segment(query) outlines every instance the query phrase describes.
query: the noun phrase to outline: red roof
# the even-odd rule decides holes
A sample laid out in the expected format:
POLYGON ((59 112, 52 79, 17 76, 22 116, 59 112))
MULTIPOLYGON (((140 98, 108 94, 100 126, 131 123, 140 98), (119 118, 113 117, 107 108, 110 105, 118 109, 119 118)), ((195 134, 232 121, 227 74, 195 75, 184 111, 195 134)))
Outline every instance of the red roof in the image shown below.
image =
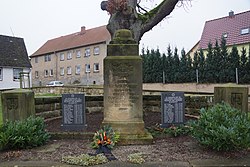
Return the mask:
POLYGON ((79 32, 64 36, 59 37, 54 39, 49 40, 41 47, 34 53, 30 56, 36 56, 65 50, 74 48, 86 46, 104 42, 106 41, 110 41, 111 37, 107 29, 106 30, 106 26, 102 26, 94 28, 86 30, 85 31, 85 27, 81 27, 81 31, 79 32))
POLYGON ((227 43, 227 45, 243 44, 248 43, 250 42, 250 10, 248 11, 237 14, 233 14, 232 11, 230 16, 224 17, 208 21, 206 21, 201 38, 199 46, 200 48, 205 49, 207 48, 209 42, 210 42, 214 45, 216 40, 216 38, 219 42, 222 37, 222 35, 226 33, 227 35, 226 39, 227 43), (241 35, 241 30, 243 29, 247 29, 248 27, 248 33, 241 35))

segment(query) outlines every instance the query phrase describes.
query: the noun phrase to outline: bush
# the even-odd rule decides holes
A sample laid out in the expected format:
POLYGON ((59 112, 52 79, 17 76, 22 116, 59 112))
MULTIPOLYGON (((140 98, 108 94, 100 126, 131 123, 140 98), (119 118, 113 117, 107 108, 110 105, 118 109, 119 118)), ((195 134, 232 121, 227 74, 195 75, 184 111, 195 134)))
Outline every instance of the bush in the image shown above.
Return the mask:
POLYGON ((7 122, 0 127, 0 150, 7 149, 18 149, 31 148, 43 145, 49 138, 49 134, 45 131, 45 126, 44 121, 42 118, 38 117, 30 117, 22 121, 11 121, 7 122))
POLYGON ((190 127, 185 125, 181 125, 183 124, 179 125, 173 126, 175 125, 173 125, 168 128, 164 129, 164 133, 167 134, 168 134, 174 137, 182 136, 187 135, 190 133, 190 127))
POLYGON ((189 135, 191 126, 190 128, 185 122, 185 124, 175 125, 171 125, 170 127, 164 128, 163 128, 158 124, 155 125, 150 127, 147 127, 147 129, 151 134, 154 137, 162 137, 166 135, 169 135, 173 137, 177 137, 182 136, 189 135))
POLYGON ((82 154, 78 156, 66 156, 62 157, 62 162, 64 162, 71 165, 89 166, 97 165, 99 164, 103 164, 108 162, 108 160, 106 156, 102 154, 97 154, 96 156, 92 156, 87 154, 82 154))
POLYGON ((191 123, 190 125, 192 128, 191 132, 193 137, 197 139, 201 144, 207 147, 220 151, 226 151, 233 150, 242 149, 246 148, 250 146, 250 120, 246 113, 240 111, 236 109, 225 103, 218 104, 208 109, 200 109, 200 119, 191 123))

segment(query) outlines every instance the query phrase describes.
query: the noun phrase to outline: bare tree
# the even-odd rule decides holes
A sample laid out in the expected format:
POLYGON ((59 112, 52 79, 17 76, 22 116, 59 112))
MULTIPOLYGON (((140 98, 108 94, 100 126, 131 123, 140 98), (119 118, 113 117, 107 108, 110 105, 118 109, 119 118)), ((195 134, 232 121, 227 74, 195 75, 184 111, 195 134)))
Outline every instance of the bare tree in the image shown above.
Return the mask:
POLYGON ((106 1, 102 1, 101 6, 102 10, 105 10, 109 12, 110 16, 109 22, 107 26, 107 28, 109 31, 112 37, 113 38, 115 31, 119 29, 128 29, 132 31, 134 39, 138 44, 141 39, 143 35, 143 34, 150 30, 160 22, 172 12, 179 1, 179 3, 183 3, 183 0, 162 0, 161 3, 154 8, 148 11, 140 6, 140 1, 142 0, 110 0, 106 1))

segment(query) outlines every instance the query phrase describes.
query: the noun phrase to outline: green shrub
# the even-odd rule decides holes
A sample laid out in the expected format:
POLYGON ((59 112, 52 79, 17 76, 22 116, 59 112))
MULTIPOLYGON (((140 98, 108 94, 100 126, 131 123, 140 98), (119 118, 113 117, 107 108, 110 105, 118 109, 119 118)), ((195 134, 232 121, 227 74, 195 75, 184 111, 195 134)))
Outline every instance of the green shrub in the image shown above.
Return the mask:
POLYGON ((137 164, 143 164, 145 162, 145 158, 147 158, 143 156, 143 153, 132 153, 134 154, 129 154, 127 158, 128 162, 134 163, 137 164))
POLYGON ((168 128, 164 129, 164 133, 167 134, 172 135, 170 136, 176 137, 184 135, 188 135, 190 132, 190 127, 182 124, 180 125, 178 125, 174 126, 174 125, 168 128))
POLYGON ((180 136, 189 135, 190 131, 190 127, 189 126, 185 124, 175 125, 171 125, 171 126, 167 128, 163 128, 158 124, 155 125, 150 127, 147 127, 147 129, 151 134, 154 137, 164 137, 165 135, 169 135, 173 137, 176 137, 180 136))
POLYGON ((62 162, 72 165, 89 166, 97 165, 99 164, 103 164, 108 162, 108 160, 104 154, 98 154, 95 156, 91 156, 87 154, 82 154, 78 156, 63 156, 62 158, 62 162))
POLYGON ((45 130, 45 126, 44 121, 42 118, 38 117, 30 117, 22 121, 11 121, 7 122, 0 127, 0 150, 3 149, 18 149, 31 148, 43 145, 49 138, 49 134, 45 130))
POLYGON ((246 148, 250 146, 250 120, 246 113, 240 111, 236 109, 225 103, 218 104, 208 109, 200 109, 200 119, 191 123, 190 125, 192 128, 191 132, 193 137, 197 139, 201 144, 207 147, 220 151, 226 151, 233 150, 242 149, 246 148))

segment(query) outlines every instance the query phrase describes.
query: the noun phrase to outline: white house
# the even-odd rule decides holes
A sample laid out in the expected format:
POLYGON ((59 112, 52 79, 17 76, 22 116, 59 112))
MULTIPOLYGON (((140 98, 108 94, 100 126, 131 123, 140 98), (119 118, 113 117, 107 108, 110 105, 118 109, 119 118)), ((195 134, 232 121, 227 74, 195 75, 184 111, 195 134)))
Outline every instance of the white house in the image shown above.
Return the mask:
MULTIPOLYGON (((25 44, 23 38, 12 37, 8 36, 0 35, 0 89, 5 89, 20 88, 20 72, 29 74, 29 78, 30 76, 31 68, 31 64, 29 60, 25 44)), ((23 82, 22 83, 23 87, 27 87, 29 85, 28 81, 29 83, 28 75, 24 76, 26 77, 21 77, 23 78, 23 82)))

